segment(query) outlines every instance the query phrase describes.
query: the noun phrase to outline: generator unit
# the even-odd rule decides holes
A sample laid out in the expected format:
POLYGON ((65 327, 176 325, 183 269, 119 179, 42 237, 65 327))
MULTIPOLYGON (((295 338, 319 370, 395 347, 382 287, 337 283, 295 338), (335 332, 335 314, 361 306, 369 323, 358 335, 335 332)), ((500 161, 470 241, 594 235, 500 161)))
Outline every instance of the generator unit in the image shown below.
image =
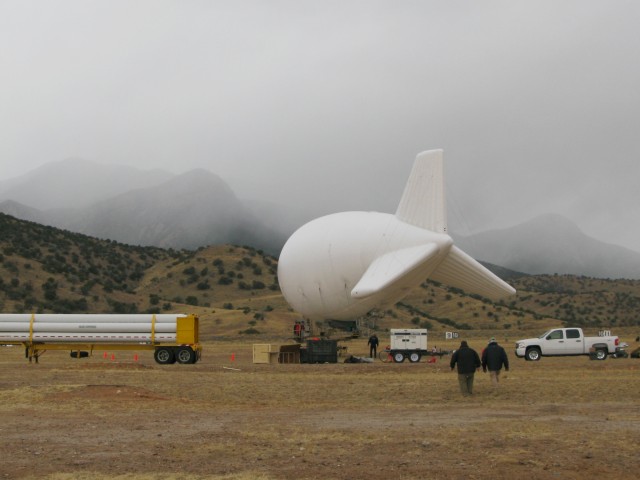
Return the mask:
POLYGON ((390 348, 389 353, 392 357, 394 362, 401 363, 408 358, 410 362, 419 362, 422 356, 428 354, 427 347, 427 329, 390 329, 390 348))

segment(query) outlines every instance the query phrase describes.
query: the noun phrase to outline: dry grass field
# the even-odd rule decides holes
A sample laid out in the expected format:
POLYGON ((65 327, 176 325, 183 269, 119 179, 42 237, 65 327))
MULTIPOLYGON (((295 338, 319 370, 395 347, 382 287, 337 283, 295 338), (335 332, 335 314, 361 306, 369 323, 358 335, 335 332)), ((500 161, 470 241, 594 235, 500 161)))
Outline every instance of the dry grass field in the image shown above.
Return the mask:
MULTIPOLYGON (((135 362, 132 353, 116 352, 113 360, 98 354, 78 361, 61 352, 47 352, 36 365, 27 363, 20 348, 0 348, 0 478, 93 479, 326 479, 523 478, 536 479, 579 478, 638 478, 640 466, 640 359, 610 359, 600 363, 586 357, 547 359, 534 363, 514 358, 511 344, 506 345, 513 368, 503 376, 500 389, 492 389, 488 374, 477 373, 474 398, 462 398, 447 356, 435 363, 287 365, 253 365, 251 343, 213 342, 205 345, 203 361, 195 365, 156 365, 150 352, 143 352, 135 362)), ((348 348, 353 355, 364 355, 367 340, 354 340, 348 348)), ((480 351, 485 341, 470 339, 470 345, 480 351)))

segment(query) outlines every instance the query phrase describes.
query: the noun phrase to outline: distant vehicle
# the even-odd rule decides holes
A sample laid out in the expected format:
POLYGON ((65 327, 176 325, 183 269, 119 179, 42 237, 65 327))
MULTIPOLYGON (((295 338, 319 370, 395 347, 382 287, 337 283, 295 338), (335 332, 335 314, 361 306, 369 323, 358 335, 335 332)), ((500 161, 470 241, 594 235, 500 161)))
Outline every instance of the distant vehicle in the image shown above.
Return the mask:
POLYGON ((0 314, 0 344, 9 345, 24 345, 26 358, 37 361, 40 355, 48 350, 70 350, 72 358, 85 358, 97 350, 126 350, 133 351, 152 350, 157 364, 171 364, 177 362, 183 364, 194 364, 200 359, 202 347, 199 343, 199 318, 195 315, 170 314, 33 314, 0 314))
POLYGON ((524 358, 529 361, 537 361, 543 356, 565 356, 588 355, 597 360, 605 360, 607 356, 616 353, 619 343, 619 337, 612 336, 585 337, 581 328, 558 328, 549 330, 537 338, 531 338, 517 341, 515 355, 520 358, 524 358))
POLYGON ((420 362, 421 358, 425 356, 431 357, 427 363, 433 363, 436 361, 435 356, 441 357, 450 353, 449 351, 438 349, 436 346, 431 349, 427 349, 427 329, 390 329, 390 345, 379 352, 378 356, 381 361, 385 362, 402 363, 407 359, 412 363, 420 362))
POLYGON ((395 363, 402 363, 406 359, 413 363, 419 362, 421 357, 428 354, 427 347, 427 329, 390 329, 390 347, 389 351, 385 351, 385 355, 390 355, 395 363))

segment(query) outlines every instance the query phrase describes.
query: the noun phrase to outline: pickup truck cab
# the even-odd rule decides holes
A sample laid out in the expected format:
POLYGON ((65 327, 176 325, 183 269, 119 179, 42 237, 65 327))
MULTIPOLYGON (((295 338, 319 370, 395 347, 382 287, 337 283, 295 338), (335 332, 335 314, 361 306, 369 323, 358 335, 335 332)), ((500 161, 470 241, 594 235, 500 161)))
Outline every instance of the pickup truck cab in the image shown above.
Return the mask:
POLYGON ((612 336, 585 337, 581 328, 556 328, 546 332, 539 337, 516 341, 516 356, 531 361, 537 361, 543 356, 592 355, 592 359, 605 360, 607 355, 615 353, 619 343, 619 337, 612 336))

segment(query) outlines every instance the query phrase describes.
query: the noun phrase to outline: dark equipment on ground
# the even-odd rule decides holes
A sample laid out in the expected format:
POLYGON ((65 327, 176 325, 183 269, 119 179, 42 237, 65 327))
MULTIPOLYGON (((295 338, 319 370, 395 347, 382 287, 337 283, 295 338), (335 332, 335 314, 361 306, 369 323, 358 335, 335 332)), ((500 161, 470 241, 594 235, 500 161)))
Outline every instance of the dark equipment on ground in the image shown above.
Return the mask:
POLYGON ((300 348, 300 363, 337 363, 338 351, 337 340, 324 339, 320 338, 314 338, 306 340, 306 347, 300 348))

